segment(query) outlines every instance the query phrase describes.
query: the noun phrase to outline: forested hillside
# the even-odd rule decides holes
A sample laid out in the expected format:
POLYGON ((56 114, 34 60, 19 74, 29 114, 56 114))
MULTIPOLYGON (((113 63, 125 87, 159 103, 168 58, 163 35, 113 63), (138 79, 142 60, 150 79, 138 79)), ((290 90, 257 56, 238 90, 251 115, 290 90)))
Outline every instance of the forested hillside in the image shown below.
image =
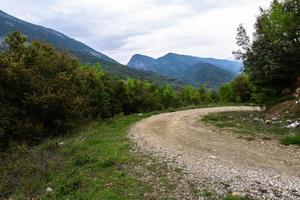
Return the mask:
POLYGON ((54 49, 51 45, 41 43, 37 41, 26 43, 26 37, 19 32, 15 32, 6 38, 7 50, 0 52, 0 102, 1 106, 0 119, 1 131, 0 138, 2 150, 7 148, 11 142, 24 142, 32 145, 41 142, 44 138, 51 137, 63 134, 79 121, 90 119, 100 118, 105 119, 121 113, 127 114, 139 112, 144 112, 172 107, 176 107, 207 102, 216 102, 218 98, 214 91, 198 90, 192 87, 182 87, 178 92, 170 85, 163 85, 158 86, 151 83, 133 79, 123 80, 111 76, 101 69, 102 65, 80 65, 78 61, 66 53, 62 53, 54 49))
POLYGON ((192 84, 193 86, 198 87, 205 84, 209 87, 216 88, 226 82, 228 82, 240 73, 242 69, 242 63, 234 61, 225 60, 209 58, 202 58, 193 56, 181 55, 172 53, 168 53, 168 54, 164 56, 157 59, 151 58, 152 57, 137 54, 132 57, 127 65, 136 69, 147 71, 151 71, 159 74, 165 76, 178 79, 188 84, 192 84))
POLYGON ((136 54, 129 63, 134 69, 123 65, 75 40, 53 30, 27 23, 0 11, 0 131, 0 199, 161 199, 211 199, 234 200, 267 199, 297 199, 300 195, 299 188, 300 102, 300 0, 273 0, 268 9, 261 9, 256 20, 253 38, 248 36, 242 24, 237 29, 237 43, 241 48, 233 53, 241 62, 201 58, 170 53, 158 59, 136 54), (170 77, 158 76, 157 73, 170 77))
POLYGON ((128 67, 124 65, 120 64, 111 58, 91 48, 86 45, 63 34, 54 30, 41 26, 29 23, 14 17, 0 10, 0 43, 3 41, 7 34, 12 33, 16 31, 20 31, 27 37, 28 41, 38 40, 39 41, 49 43, 58 50, 62 51, 66 50, 67 51, 79 59, 82 64, 93 64, 98 63, 102 65, 102 69, 114 76, 116 76, 123 79, 132 78, 143 80, 147 80, 157 84, 171 84, 177 86, 181 85, 180 81, 177 81, 170 78, 166 78, 157 74, 134 69, 128 67))
MULTIPOLYGON (((300 23, 298 1, 287 0, 282 3, 274 1, 269 9, 261 11, 255 26, 256 30, 254 40, 250 42, 245 30, 241 25, 238 29, 237 42, 243 49, 235 53, 245 64, 245 71, 231 82, 223 85, 219 90, 208 90, 203 86, 197 88, 190 86, 184 86, 176 89, 171 85, 157 85, 149 82, 132 79, 125 80, 129 75, 135 77, 135 71, 118 68, 112 61, 105 64, 87 65, 81 65, 78 60, 65 52, 61 52, 49 45, 36 41, 27 40, 26 36, 18 32, 9 35, 6 39, 0 55, 0 85, 1 91, 0 95, 1 110, 0 114, 1 132, 1 149, 7 148, 12 141, 19 142, 39 143, 43 138, 63 134, 78 121, 96 118, 108 118, 120 113, 128 114, 138 112, 144 112, 168 108, 215 102, 250 102, 268 105, 288 99, 292 99, 300 93, 294 91, 299 88, 300 64, 300 52, 298 23, 300 23), (119 74, 123 79, 111 76, 105 72, 105 66, 111 66, 115 74, 119 74)), ((203 63, 194 65, 186 72, 179 73, 183 80, 192 85, 194 81, 215 86, 222 83, 218 78, 220 74, 225 83, 231 78, 225 70, 214 68, 210 63, 203 67, 203 63)), ((183 69, 186 63, 192 64, 198 62, 193 59, 187 61, 181 56, 170 54, 157 60, 164 63, 178 62, 183 69)), ((22 24, 29 25, 16 19, 5 16, 4 20, 9 19, 22 24)), ((143 79, 149 80, 153 78, 145 73, 143 79)), ((155 63, 156 61, 148 57, 144 57, 147 61, 155 63)), ((166 72, 173 72, 172 68, 168 68, 166 72)), ((143 67, 148 70, 148 65, 143 67)))

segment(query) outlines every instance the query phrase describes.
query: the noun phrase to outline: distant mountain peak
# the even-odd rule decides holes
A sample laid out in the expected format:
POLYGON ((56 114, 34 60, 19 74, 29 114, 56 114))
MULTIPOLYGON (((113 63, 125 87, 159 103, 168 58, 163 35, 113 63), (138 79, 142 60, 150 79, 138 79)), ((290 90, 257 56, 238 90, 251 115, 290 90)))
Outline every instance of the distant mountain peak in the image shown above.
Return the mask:
POLYGON ((15 31, 19 31, 28 37, 29 40, 39 40, 43 42, 48 42, 57 48, 63 50, 67 49, 69 51, 79 57, 83 55, 89 56, 93 56, 104 61, 109 62, 117 63, 116 61, 109 57, 91 48, 86 45, 59 32, 52 29, 30 23, 17 18, 4 12, 4 11, 0 10, 0 37, 4 37, 8 34, 15 31))
POLYGON ((140 54, 135 54, 131 57, 134 58, 146 58, 155 59, 151 57, 146 55, 140 54))
POLYGON ((179 56, 181 54, 177 54, 175 53, 170 52, 168 53, 162 57, 173 56, 179 56))
POLYGON ((182 83, 176 80, 171 80, 152 72, 147 72, 131 68, 120 64, 116 61, 109 57, 99 52, 88 46, 83 43, 69 37, 57 31, 38 25, 33 24, 22 20, 8 14, 0 10, 0 43, 2 43, 4 38, 8 34, 19 30, 22 34, 26 35, 29 41, 38 40, 42 42, 46 42, 52 44, 56 48, 60 50, 66 50, 75 56, 79 59, 81 63, 99 63, 102 69, 106 71, 112 75, 119 77, 123 79, 127 79, 128 77, 137 79, 146 80, 157 83, 166 83, 176 85, 176 86, 182 84, 182 83))
POLYGON ((195 86, 198 86, 204 83, 212 87, 215 87, 225 82, 232 80, 234 76, 238 74, 242 64, 238 62, 226 60, 210 58, 203 58, 194 56, 186 55, 175 53, 170 52, 163 56, 156 59, 152 58, 148 56, 137 54, 133 56, 128 64, 128 66, 138 69, 148 71, 152 71, 164 76, 181 80, 188 84, 191 84, 195 86))

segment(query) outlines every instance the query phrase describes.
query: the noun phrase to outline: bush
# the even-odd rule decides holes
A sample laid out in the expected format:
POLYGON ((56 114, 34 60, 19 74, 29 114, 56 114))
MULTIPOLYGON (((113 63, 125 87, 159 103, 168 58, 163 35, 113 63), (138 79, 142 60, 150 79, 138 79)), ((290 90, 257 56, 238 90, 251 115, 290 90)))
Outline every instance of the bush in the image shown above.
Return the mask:
POLYGON ((0 94, 0 102, 1 108, 0 112, 1 134, 1 148, 7 147, 10 141, 25 142, 29 144, 36 144, 46 137, 56 136, 63 133, 75 124, 77 120, 85 118, 88 114, 89 100, 88 96, 90 92, 88 89, 89 79, 85 78, 92 75, 79 69, 79 64, 76 59, 69 56, 65 53, 60 53, 56 51, 49 45, 36 42, 25 45, 25 37, 17 32, 7 37, 6 41, 9 47, 8 51, 6 51, 0 54, 0 88, 2 92, 0 94))
POLYGON ((235 79, 229 83, 225 84, 224 85, 220 87, 219 92, 220 96, 220 100, 223 102, 234 102, 238 103, 245 102, 250 102, 250 101, 253 97, 253 92, 254 90, 252 85, 249 80, 248 76, 244 74, 243 74, 241 75, 240 75, 235 79))
POLYGON ((44 138, 53 137, 67 133, 69 129, 81 121, 96 118, 106 119, 121 113, 127 114, 139 112, 145 112, 186 105, 214 102, 218 99, 216 92, 210 91, 206 92, 203 88, 198 90, 190 86, 182 87, 179 92, 175 91, 171 86, 157 86, 150 83, 137 80, 129 79, 126 81, 112 77, 103 71, 99 65, 89 66, 83 66, 78 63, 77 59, 69 55, 65 52, 58 52, 52 46, 35 41, 27 44, 25 36, 17 31, 6 38, 6 42, 7 50, 0 52, 0 151, 9 148, 10 142, 25 143, 29 145, 34 145, 40 143, 44 138))

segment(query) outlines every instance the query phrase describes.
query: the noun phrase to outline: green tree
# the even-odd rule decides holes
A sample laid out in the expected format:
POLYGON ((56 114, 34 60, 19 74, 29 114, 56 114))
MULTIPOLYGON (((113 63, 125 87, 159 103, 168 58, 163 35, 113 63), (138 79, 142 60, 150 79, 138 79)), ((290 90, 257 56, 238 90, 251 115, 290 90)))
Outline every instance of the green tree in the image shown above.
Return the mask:
POLYGON ((250 81, 254 84, 256 93, 255 96, 260 103, 271 103, 275 100, 282 97, 287 94, 291 94, 296 87, 299 87, 297 81, 300 75, 300 32, 299 28, 300 24, 300 4, 299 0, 286 0, 280 1, 274 0, 271 4, 270 8, 265 10, 261 9, 255 25, 254 40, 250 42, 245 30, 241 25, 238 29, 237 44, 243 48, 235 53, 238 58, 242 59, 245 67, 245 71, 249 76, 250 81))
POLYGON ((86 81, 83 78, 84 74, 79 69, 79 65, 76 59, 69 56, 65 53, 56 52, 51 46, 35 41, 25 45, 26 38, 21 34, 17 32, 8 36, 6 40, 9 50, 0 53, 0 122, 1 128, 0 138, 3 149, 11 141, 27 142, 31 144, 35 144, 44 138, 58 135, 63 133, 69 128, 78 120, 87 117, 89 104, 88 97, 88 92, 85 88, 86 81))
POLYGON ((177 102, 177 96, 175 91, 173 87, 169 85, 166 86, 161 88, 160 91, 161 101, 165 108, 174 107, 176 107, 178 103, 177 102))
POLYGON ((181 102, 181 104, 186 105, 199 104, 200 102, 200 97, 198 92, 197 89, 191 86, 183 86, 179 91, 179 99, 181 102))
POLYGON ((223 102, 235 102, 240 101, 239 97, 238 97, 233 88, 231 83, 227 83, 220 87, 219 92, 220 96, 220 100, 223 102))
POLYGON ((232 87, 237 97, 240 101, 241 102, 248 102, 251 100, 253 91, 253 87, 249 80, 248 76, 244 74, 240 75, 231 82, 232 87))

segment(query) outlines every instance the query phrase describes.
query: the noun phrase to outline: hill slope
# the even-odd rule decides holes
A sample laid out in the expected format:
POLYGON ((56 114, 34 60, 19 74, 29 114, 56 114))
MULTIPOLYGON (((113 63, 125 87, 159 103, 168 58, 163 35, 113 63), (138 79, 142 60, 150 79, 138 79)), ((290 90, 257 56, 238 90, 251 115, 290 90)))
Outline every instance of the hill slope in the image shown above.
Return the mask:
POLYGON ((75 55, 77 52, 84 55, 84 54, 93 56, 105 61, 116 62, 111 58, 103 54, 98 52, 84 44, 69 37, 63 34, 52 29, 37 25, 33 24, 27 22, 14 17, 0 10, 0 37, 4 37, 9 33, 16 31, 20 31, 21 32, 28 37, 29 40, 38 40, 42 42, 46 42, 50 43, 54 46, 59 49, 67 49, 74 52, 75 55))
POLYGON ((3 41, 5 36, 10 33, 15 31, 19 31, 26 35, 29 40, 38 40, 42 42, 46 42, 52 44, 56 48, 60 50, 66 50, 75 56, 79 59, 81 63, 100 63, 101 67, 106 71, 113 75, 124 79, 129 77, 138 79, 143 80, 148 80, 152 82, 159 83, 170 83, 174 85, 182 84, 175 80, 166 78, 158 75, 152 72, 148 72, 135 69, 120 64, 111 58, 91 48, 86 45, 63 34, 52 29, 37 25, 33 24, 27 22, 14 17, 0 10, 0 43, 3 41))
POLYGON ((147 56, 137 54, 132 57, 127 65, 136 69, 148 71, 152 71, 162 75, 178 79, 183 81, 186 83, 196 86, 202 85, 203 83, 207 83, 209 87, 216 87, 225 82, 227 82, 233 79, 235 75, 237 75, 242 67, 242 63, 226 60, 222 60, 210 58, 203 58, 170 53, 166 55, 157 59, 152 58, 147 56))
POLYGON ((178 76, 180 80, 188 84, 200 86, 201 85, 206 85, 210 87, 215 88, 227 82, 231 81, 234 77, 234 75, 230 72, 219 68, 214 65, 207 63, 197 63, 184 72, 180 75, 178 76))

